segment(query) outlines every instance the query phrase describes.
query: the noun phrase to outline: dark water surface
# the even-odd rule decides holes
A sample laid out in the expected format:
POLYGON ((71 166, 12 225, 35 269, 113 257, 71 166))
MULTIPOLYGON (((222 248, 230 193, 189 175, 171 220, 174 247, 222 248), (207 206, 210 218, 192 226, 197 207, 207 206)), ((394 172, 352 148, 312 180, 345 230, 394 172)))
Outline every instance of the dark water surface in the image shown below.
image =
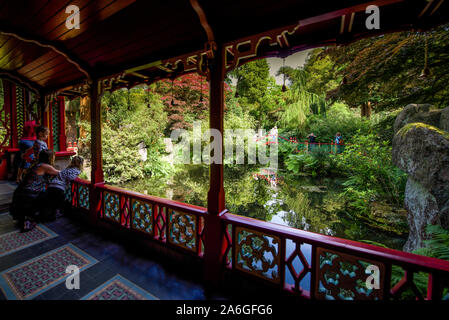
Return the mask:
MULTIPOLYGON (((278 169, 276 176, 270 175, 263 169, 243 166, 225 167, 225 181, 226 203, 227 209, 233 213, 300 229, 357 241, 366 240, 373 241, 384 244, 389 247, 401 250, 406 239, 395 235, 382 232, 368 227, 362 222, 345 213, 342 180, 335 178, 316 178, 305 176, 288 174, 278 169)), ((208 167, 203 165, 183 165, 172 177, 165 179, 153 178, 135 181, 119 186, 139 192, 192 204, 207 207, 207 194, 209 182, 208 167)))

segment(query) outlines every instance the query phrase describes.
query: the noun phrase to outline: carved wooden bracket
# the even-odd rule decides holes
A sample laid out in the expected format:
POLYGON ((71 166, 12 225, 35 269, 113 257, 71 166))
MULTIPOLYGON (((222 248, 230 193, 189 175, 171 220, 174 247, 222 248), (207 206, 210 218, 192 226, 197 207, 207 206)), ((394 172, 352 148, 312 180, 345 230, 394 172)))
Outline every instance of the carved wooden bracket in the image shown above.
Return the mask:
POLYGON ((225 50, 225 67, 227 72, 239 66, 243 61, 257 56, 260 45, 265 42, 269 47, 276 47, 279 49, 284 49, 290 47, 288 36, 293 36, 300 27, 300 23, 281 28, 242 39, 238 42, 229 43, 224 46, 225 50))

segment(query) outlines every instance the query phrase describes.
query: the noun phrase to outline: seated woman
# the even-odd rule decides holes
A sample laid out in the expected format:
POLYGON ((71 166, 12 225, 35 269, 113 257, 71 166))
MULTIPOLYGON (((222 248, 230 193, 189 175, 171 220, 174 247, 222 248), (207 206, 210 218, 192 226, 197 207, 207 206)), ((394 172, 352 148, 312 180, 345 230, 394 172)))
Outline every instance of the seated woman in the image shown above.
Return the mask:
POLYGON ((83 168, 84 159, 79 156, 74 156, 71 160, 71 162, 67 168, 61 171, 57 176, 53 178, 49 184, 48 189, 48 202, 47 207, 50 211, 47 218, 50 220, 53 220, 60 215, 59 210, 64 200, 65 194, 66 189, 71 186, 71 182, 77 178, 80 175, 83 168))
POLYGON ((55 153, 51 150, 44 150, 39 153, 39 163, 30 168, 25 176, 13 194, 13 199, 11 211, 13 218, 19 222, 22 232, 26 232, 32 230, 36 224, 36 213, 42 210, 44 201, 46 196, 45 192, 48 181, 48 176, 55 176, 60 173, 52 166, 54 163, 55 153))

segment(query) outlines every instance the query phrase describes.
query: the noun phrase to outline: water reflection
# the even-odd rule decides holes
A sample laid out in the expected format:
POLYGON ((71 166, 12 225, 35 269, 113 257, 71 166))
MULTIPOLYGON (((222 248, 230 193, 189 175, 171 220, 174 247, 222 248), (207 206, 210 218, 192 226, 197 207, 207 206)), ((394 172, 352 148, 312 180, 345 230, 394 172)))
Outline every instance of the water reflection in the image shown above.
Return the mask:
MULTIPOLYGON (((323 179, 287 174, 282 171, 273 172, 266 168, 259 168, 242 165, 237 166, 225 166, 224 175, 224 184, 227 209, 233 213, 300 229, 353 240, 369 240, 383 243, 391 247, 401 249, 405 239, 368 229, 365 225, 346 214, 344 200, 341 196, 342 190, 342 181, 335 179, 323 179)), ((136 181, 120 186, 125 188, 140 192, 147 190, 148 194, 183 202, 206 207, 209 181, 209 171, 207 165, 186 165, 178 168, 178 172, 171 177, 166 179, 158 179, 154 178, 136 181)))

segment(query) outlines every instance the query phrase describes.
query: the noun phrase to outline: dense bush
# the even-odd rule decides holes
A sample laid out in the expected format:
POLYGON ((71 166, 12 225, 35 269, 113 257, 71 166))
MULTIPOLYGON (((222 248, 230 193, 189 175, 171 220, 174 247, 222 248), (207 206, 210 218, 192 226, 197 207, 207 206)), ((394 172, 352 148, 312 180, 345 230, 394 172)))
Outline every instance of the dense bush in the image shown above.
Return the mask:
POLYGON ((139 88, 131 90, 128 102, 127 91, 119 90, 112 93, 106 93, 102 101, 104 107, 102 135, 103 157, 103 168, 106 182, 118 184, 147 176, 167 175, 171 167, 161 159, 165 146, 163 142, 163 131, 167 123, 167 118, 161 102, 152 102, 149 107, 145 100, 147 96, 144 90, 139 88), (139 144, 144 146, 147 151, 147 158, 144 162, 139 152, 139 144))
POLYGON ((359 133, 368 133, 370 128, 370 124, 369 120, 360 117, 360 113, 358 109, 352 110, 346 105, 342 103, 335 103, 330 107, 325 116, 321 115, 314 115, 310 116, 310 120, 308 122, 308 133, 313 132, 317 137, 317 141, 324 142, 332 142, 335 138, 337 132, 341 133, 344 141, 346 142, 356 143, 353 137, 359 133))
POLYGON ((345 151, 339 155, 338 167, 340 171, 348 177, 345 183, 345 190, 344 194, 347 200, 357 209, 367 213, 369 209, 369 202, 380 200, 385 200, 389 203, 398 207, 402 206, 404 199, 404 193, 407 176, 403 171, 393 165, 391 158, 391 148, 387 142, 378 143, 375 135, 370 134, 368 135, 358 135, 353 138, 357 143, 346 147, 345 151))
POLYGON ((324 176, 333 173, 336 166, 336 161, 337 159, 335 155, 329 153, 327 150, 323 149, 316 148, 308 153, 303 152, 289 155, 285 162, 288 170, 294 173, 304 173, 309 174, 313 176, 324 176))

